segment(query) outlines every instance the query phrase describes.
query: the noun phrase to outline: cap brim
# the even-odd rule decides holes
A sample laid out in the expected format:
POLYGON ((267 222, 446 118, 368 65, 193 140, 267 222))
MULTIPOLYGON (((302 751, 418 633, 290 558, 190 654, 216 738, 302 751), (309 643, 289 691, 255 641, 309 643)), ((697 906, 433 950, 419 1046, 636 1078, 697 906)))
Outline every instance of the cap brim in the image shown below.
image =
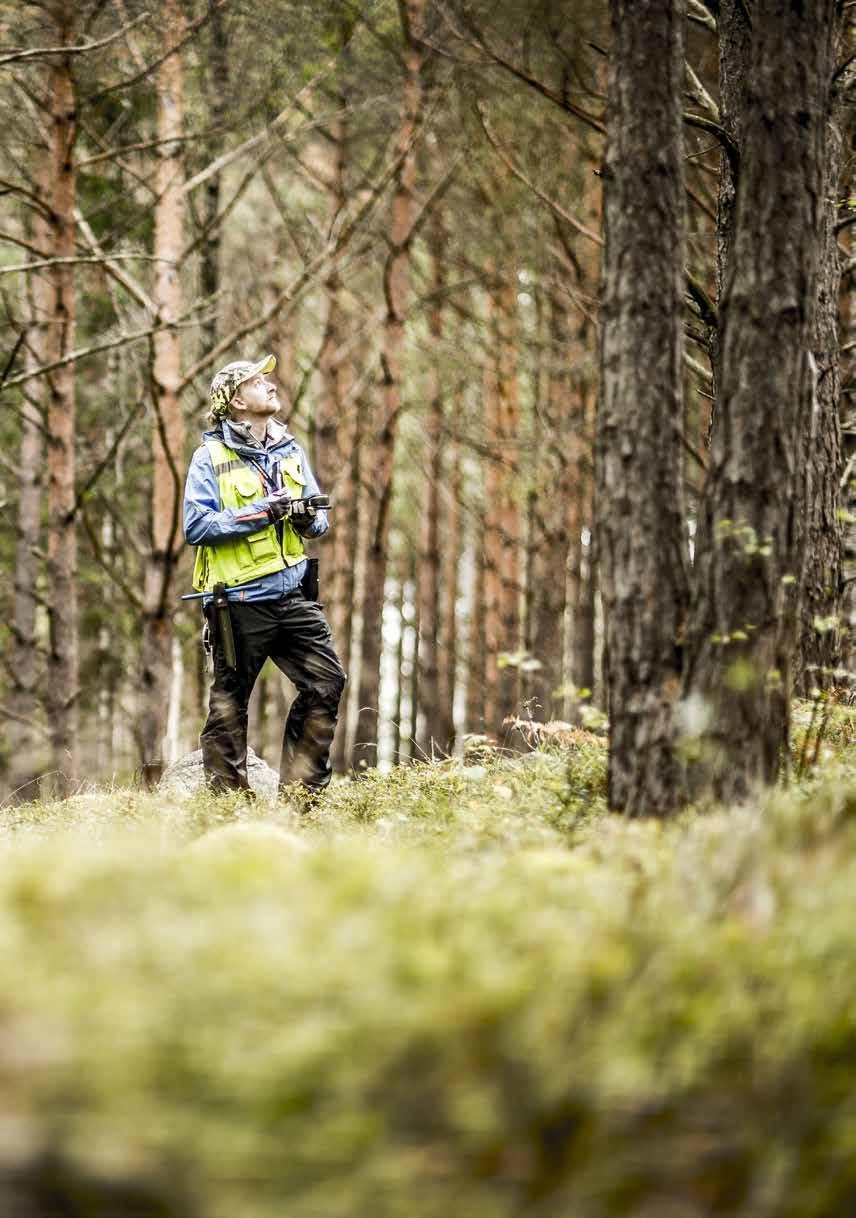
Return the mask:
POLYGON ((268 354, 254 365, 240 383, 242 384, 253 377, 260 374, 264 375, 274 370, 277 364, 277 358, 272 354, 268 354))

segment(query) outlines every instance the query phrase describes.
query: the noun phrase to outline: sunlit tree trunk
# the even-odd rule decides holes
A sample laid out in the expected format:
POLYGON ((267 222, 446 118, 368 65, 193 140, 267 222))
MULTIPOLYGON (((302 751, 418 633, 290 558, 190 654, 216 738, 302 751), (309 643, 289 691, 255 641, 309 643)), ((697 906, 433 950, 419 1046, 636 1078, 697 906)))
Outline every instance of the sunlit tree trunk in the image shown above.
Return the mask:
MULTIPOLYGON (((152 479, 151 549, 146 562, 142 632, 141 710, 140 733, 141 761, 148 778, 158 778, 163 762, 164 715, 170 689, 172 620, 175 612, 177 563, 183 546, 180 519, 184 464, 184 425, 178 388, 181 378, 180 331, 162 329, 153 336, 154 356, 152 378, 154 417, 152 437, 153 474, 152 479)), ((184 127, 183 62, 177 53, 164 60, 157 72, 157 133, 160 142, 154 232, 155 276, 154 297, 162 322, 176 321, 182 312, 182 295, 178 259, 183 243, 184 201, 180 191, 184 180, 182 135, 184 127)), ((179 40, 183 23, 180 0, 166 0, 162 11, 166 38, 171 44, 179 40)))
POLYGON ((693 789, 728 801, 745 797, 756 783, 775 780, 788 750, 792 670, 803 570, 801 507, 806 410, 816 386, 810 353, 815 336, 817 281, 822 245, 825 142, 835 0, 758 0, 752 10, 753 35, 734 226, 733 264, 722 303, 722 372, 706 497, 697 544, 698 590, 688 636, 687 692, 698 713, 698 757, 692 773, 693 789))
MULTIPOLYGON (((77 569, 77 542, 75 516, 76 427, 75 416, 75 366, 72 361, 55 370, 50 377, 48 417, 48 608, 50 628, 46 695, 51 747, 51 786, 59 792, 67 791, 78 775, 79 661, 77 569)), ((56 258, 73 259, 75 252, 76 169, 73 157, 77 131, 77 98, 71 57, 55 56, 49 74, 50 120, 50 188, 51 228, 49 252, 56 258)), ((46 362, 55 363, 75 348, 75 287, 73 266, 63 262, 50 268, 47 301, 48 324, 45 345, 46 362)), ((71 6, 58 6, 54 12, 55 26, 51 34, 56 46, 74 43, 71 6)))
POLYGON ((672 717, 680 680, 680 638, 687 595, 680 480, 681 468, 677 426, 681 416, 683 162, 681 140, 684 10, 681 0, 611 0, 612 34, 609 87, 609 128, 605 177, 605 239, 601 401, 598 444, 598 519, 601 581, 606 627, 606 678, 610 732, 608 792, 610 808, 633 815, 669 813, 679 802, 679 775, 674 751, 672 717))
POLYGON ((382 646, 382 626, 396 442, 402 399, 402 362, 405 334, 404 315, 410 280, 410 235, 416 167, 411 144, 422 106, 422 46, 419 40, 423 26, 425 0, 403 0, 400 6, 403 36, 403 91, 397 149, 403 160, 396 176, 391 208, 388 257, 384 269, 384 289, 387 311, 384 323, 382 358, 383 378, 379 425, 374 446, 372 479, 367 518, 368 547, 363 604, 363 635, 354 759, 373 766, 377 761, 380 661, 382 646))

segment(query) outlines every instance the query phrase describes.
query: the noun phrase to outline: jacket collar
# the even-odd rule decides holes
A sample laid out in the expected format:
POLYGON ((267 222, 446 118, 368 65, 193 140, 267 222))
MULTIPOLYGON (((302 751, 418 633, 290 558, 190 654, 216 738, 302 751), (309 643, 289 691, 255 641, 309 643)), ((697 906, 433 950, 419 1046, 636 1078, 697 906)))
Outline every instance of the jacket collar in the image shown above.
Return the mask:
POLYGON ((268 422, 268 432, 265 444, 261 445, 248 436, 243 427, 237 426, 230 420, 224 419, 213 429, 204 433, 204 438, 211 438, 220 440, 236 452, 243 452, 251 455, 280 448, 294 441, 294 437, 283 423, 272 417, 268 422))

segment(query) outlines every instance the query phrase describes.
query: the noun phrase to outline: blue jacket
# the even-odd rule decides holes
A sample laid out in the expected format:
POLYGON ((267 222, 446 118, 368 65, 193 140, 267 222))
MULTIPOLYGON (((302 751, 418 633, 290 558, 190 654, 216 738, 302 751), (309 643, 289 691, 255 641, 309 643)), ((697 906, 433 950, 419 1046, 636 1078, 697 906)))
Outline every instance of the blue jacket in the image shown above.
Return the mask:
MULTIPOLYGON (((221 508, 218 482, 207 446, 204 442, 194 453, 188 470, 184 498, 183 521, 185 540, 192 545, 214 546, 237 536, 248 535, 268 526, 267 515, 262 516, 270 500, 266 497, 242 508, 221 508)), ((302 448, 281 422, 270 419, 264 446, 247 435, 246 429, 237 427, 225 418, 221 424, 204 434, 203 439, 211 438, 220 440, 261 471, 270 485, 275 485, 274 472, 275 459, 299 455, 306 482, 303 491, 303 498, 319 494, 319 488, 302 448)), ((228 594, 233 599, 247 600, 276 599, 293 590, 299 585, 306 568, 306 560, 247 584, 230 588, 228 594)), ((309 525, 301 530, 304 537, 321 537, 329 528, 326 512, 320 510, 309 525)))

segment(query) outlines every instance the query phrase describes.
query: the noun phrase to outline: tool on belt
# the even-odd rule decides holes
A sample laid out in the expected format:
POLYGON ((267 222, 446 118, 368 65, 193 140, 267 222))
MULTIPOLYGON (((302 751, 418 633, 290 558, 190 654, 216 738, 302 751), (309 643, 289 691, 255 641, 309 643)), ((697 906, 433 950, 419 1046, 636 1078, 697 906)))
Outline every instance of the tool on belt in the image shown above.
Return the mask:
POLYGON ((212 603, 219 637, 226 666, 231 669, 235 669, 237 665, 236 653, 227 593, 225 584, 221 582, 214 585, 212 603))

